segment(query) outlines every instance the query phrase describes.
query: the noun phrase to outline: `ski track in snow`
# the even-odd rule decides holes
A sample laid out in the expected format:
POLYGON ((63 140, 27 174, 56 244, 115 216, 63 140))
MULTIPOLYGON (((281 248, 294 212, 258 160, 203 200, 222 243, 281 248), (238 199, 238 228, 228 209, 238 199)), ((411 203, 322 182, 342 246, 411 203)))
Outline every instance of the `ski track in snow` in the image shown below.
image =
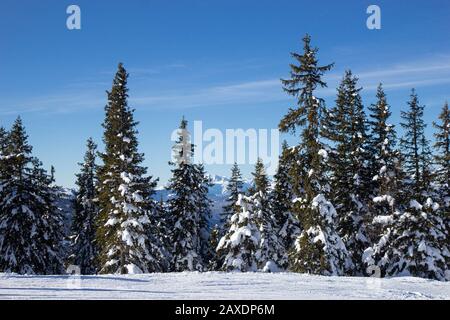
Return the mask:
POLYGON ((250 300, 255 299, 371 299, 443 299, 450 300, 450 282, 443 282, 411 277, 402 277, 387 279, 348 277, 330 277, 288 273, 232 273, 210 272, 203 273, 191 272, 174 273, 133 275, 107 275, 74 277, 70 276, 26 276, 6 274, 0 274, 0 299, 158 299, 162 300, 173 299, 212 299, 216 300, 225 299, 235 300, 246 299, 250 300))

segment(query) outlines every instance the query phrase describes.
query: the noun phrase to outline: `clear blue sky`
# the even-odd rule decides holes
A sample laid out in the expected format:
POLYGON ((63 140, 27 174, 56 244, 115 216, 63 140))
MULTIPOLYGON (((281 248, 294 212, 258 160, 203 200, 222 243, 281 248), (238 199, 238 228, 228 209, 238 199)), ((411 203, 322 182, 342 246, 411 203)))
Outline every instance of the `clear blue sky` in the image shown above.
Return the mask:
MULTIPOLYGON (((124 1, 2 0, 0 6, 0 124, 8 128, 17 116, 21 115, 26 125, 35 154, 43 161, 45 166, 55 165, 57 182, 66 186, 73 186, 76 163, 82 160, 86 139, 91 135, 101 145, 103 110, 106 100, 105 90, 109 89, 118 62, 123 62, 130 73, 130 105, 136 108, 136 119, 140 121, 140 148, 145 154, 150 173, 164 181, 169 178, 170 135, 184 114, 189 121, 202 120, 204 128, 276 128, 279 120, 293 101, 282 92, 278 79, 288 76, 289 52, 302 49, 300 41, 304 33, 310 33, 314 44, 320 48, 319 58, 322 63, 336 62, 336 66, 326 77, 330 88, 321 92, 329 105, 333 104, 336 85, 345 69, 351 68, 360 78, 364 91, 363 97, 366 105, 374 101, 374 90, 379 80, 385 84, 396 124, 399 119, 400 109, 405 108, 411 88, 415 87, 422 103, 426 104, 426 118, 431 136, 431 121, 435 118, 446 99, 450 99, 450 2, 446 0, 408 1, 334 1, 263 1, 224 0, 216 1, 124 1), (71 4, 80 5, 82 13, 82 30, 69 32, 66 27, 66 7, 71 4), (382 30, 366 29, 366 8, 371 4, 380 5, 382 12, 382 30)), ((228 175, 229 166, 207 166, 210 173, 228 175)), ((249 176, 250 166, 243 166, 244 175, 249 176)))

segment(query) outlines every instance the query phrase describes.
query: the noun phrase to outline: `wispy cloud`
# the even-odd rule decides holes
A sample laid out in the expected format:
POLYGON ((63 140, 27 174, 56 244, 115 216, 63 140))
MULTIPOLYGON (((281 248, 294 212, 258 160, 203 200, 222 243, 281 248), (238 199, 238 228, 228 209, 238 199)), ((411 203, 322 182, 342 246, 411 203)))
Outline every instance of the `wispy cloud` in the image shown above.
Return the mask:
POLYGON ((21 101, 9 101, 5 100, 0 103, 0 115, 5 115, 3 116, 36 112, 47 113, 63 113, 76 112, 80 110, 84 110, 94 108, 102 108, 105 104, 105 98, 99 97, 96 93, 72 92, 69 92, 57 95, 50 95, 43 97, 32 98, 21 101))
MULTIPOLYGON (((257 81, 244 82, 204 88, 183 93, 167 92, 165 94, 140 96, 132 99, 133 104, 144 107, 185 108, 234 104, 240 107, 250 104, 287 100, 287 96, 282 92, 280 79, 266 79, 257 81)), ((374 92, 381 81, 386 90, 394 90, 406 88, 419 88, 429 86, 446 84, 450 83, 450 57, 445 56, 440 59, 421 60, 404 64, 396 64, 383 69, 356 70, 354 74, 359 77, 359 81, 365 92, 374 92)), ((325 76, 329 86, 318 91, 324 97, 333 97, 336 93, 336 88, 343 75, 335 72, 325 76)))
POLYGON ((271 79, 267 80, 255 81, 209 87, 196 90, 192 90, 183 93, 167 92, 161 95, 150 95, 138 96, 129 100, 136 106, 147 107, 178 108, 190 108, 210 106, 227 105, 234 104, 240 106, 252 103, 259 103, 283 100, 287 97, 282 93, 279 79, 271 79))
MULTIPOLYGON (((226 105, 233 105, 239 107, 261 103, 267 103, 287 100, 288 98, 282 91, 279 78, 231 83, 220 85, 208 86, 201 82, 195 83, 196 87, 181 87, 176 91, 159 88, 157 92, 146 92, 145 89, 135 90, 130 99, 132 105, 139 108, 196 108, 226 105)), ((435 85, 441 85, 450 83, 450 56, 443 55, 404 63, 393 64, 383 68, 373 69, 355 69, 354 74, 360 78, 360 85, 364 88, 364 92, 370 92, 375 90, 380 81, 387 90, 397 90, 405 88, 418 88, 435 85)), ((46 96, 33 98, 24 101, 18 100, 0 102, 0 114, 10 114, 28 112, 75 112, 80 109, 95 108, 102 108, 107 101, 103 90, 97 90, 83 88, 83 82, 67 86, 72 90, 55 95, 50 94, 46 96)), ((343 75, 334 71, 325 77, 329 87, 320 90, 319 94, 326 98, 334 96, 336 92, 336 87, 343 75)), ((129 68, 130 73, 144 76, 157 73, 164 68, 186 68, 182 63, 154 68, 129 68)), ((145 77, 139 80, 139 88, 145 88, 145 77)), ((98 86, 105 86, 106 82, 98 82, 98 86)))
MULTIPOLYGON (((446 55, 440 55, 434 57, 403 63, 399 63, 390 65, 375 69, 357 69, 353 70, 355 75, 359 77, 360 81, 366 89, 370 89, 381 81, 386 87, 395 88, 400 88, 404 86, 415 85, 415 84, 424 86, 432 84, 443 83, 447 83, 450 78, 450 56, 446 55)), ((342 74, 333 73, 328 77, 333 83, 342 78, 342 74)))
MULTIPOLYGON (((243 82, 209 87, 182 93, 176 92, 167 92, 163 94, 138 96, 132 100, 135 105, 145 107, 166 107, 185 108, 235 104, 241 107, 247 104, 281 101, 288 98, 282 91, 279 79, 266 79, 257 81, 243 82)), ((360 78, 360 84, 366 92, 374 91, 381 81, 387 90, 395 90, 413 87, 417 88, 450 83, 450 56, 442 56, 390 65, 384 68, 355 70, 354 73, 360 78)), ((335 72, 325 76, 329 86, 319 91, 324 97, 330 97, 335 95, 338 83, 343 75, 335 72)))

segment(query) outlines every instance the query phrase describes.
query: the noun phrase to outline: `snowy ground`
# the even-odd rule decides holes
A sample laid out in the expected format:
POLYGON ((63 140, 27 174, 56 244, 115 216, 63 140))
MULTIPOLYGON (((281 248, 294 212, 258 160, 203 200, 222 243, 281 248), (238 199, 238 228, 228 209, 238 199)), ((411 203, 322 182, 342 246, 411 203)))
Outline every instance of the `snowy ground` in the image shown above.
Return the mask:
POLYGON ((334 299, 450 299, 450 282, 441 282, 409 277, 385 279, 313 276, 288 273, 271 274, 259 273, 236 274, 212 272, 210 273, 174 273, 120 276, 116 275, 71 277, 63 276, 24 276, 0 274, 0 299, 182 299, 334 299))

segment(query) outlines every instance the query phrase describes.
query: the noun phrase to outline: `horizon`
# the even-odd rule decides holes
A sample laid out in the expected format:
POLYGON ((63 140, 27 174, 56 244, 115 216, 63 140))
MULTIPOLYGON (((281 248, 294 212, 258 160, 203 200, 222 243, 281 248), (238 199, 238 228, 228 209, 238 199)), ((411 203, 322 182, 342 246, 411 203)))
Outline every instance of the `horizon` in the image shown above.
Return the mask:
MULTIPOLYGON (((412 87, 416 89, 421 104, 426 105, 425 116, 428 138, 433 140, 432 123, 449 97, 450 71, 450 44, 448 40, 450 2, 437 0, 431 1, 434 5, 378 1, 382 14, 381 30, 369 30, 366 25, 368 1, 350 1, 343 3, 299 3, 261 1, 204 3, 197 1, 177 5, 160 1, 104 4, 80 0, 75 3, 81 7, 81 30, 67 30, 66 25, 68 1, 56 3, 49 0, 24 5, 11 0, 6 0, 0 15, 0 36, 2 40, 0 90, 0 125, 8 129, 17 116, 22 116, 34 154, 43 162, 46 169, 55 166, 57 184, 73 189, 78 165, 84 156, 86 139, 92 136, 102 151, 102 124, 107 100, 105 90, 110 90, 117 64, 122 61, 129 74, 129 105, 136 109, 135 120, 139 121, 139 151, 145 153, 145 164, 150 175, 160 178, 158 186, 164 185, 170 177, 171 134, 184 115, 193 129, 194 121, 201 120, 205 129, 217 129, 223 133, 227 129, 276 129, 279 121, 295 100, 284 94, 279 79, 289 75, 290 52, 302 50, 301 38, 307 33, 312 36, 312 45, 319 48, 318 58, 321 65, 335 62, 335 67, 324 76, 329 88, 318 91, 328 107, 333 106, 337 85, 345 70, 350 69, 359 77, 365 107, 374 102, 376 85, 383 83, 392 112, 392 121, 400 137, 402 131, 399 125, 400 111, 405 110, 412 87)), ((228 177, 231 165, 206 165, 208 174, 228 177)), ((244 178, 249 177, 254 165, 240 165, 244 178)), ((282 134, 280 140, 297 141, 296 137, 282 134)))

